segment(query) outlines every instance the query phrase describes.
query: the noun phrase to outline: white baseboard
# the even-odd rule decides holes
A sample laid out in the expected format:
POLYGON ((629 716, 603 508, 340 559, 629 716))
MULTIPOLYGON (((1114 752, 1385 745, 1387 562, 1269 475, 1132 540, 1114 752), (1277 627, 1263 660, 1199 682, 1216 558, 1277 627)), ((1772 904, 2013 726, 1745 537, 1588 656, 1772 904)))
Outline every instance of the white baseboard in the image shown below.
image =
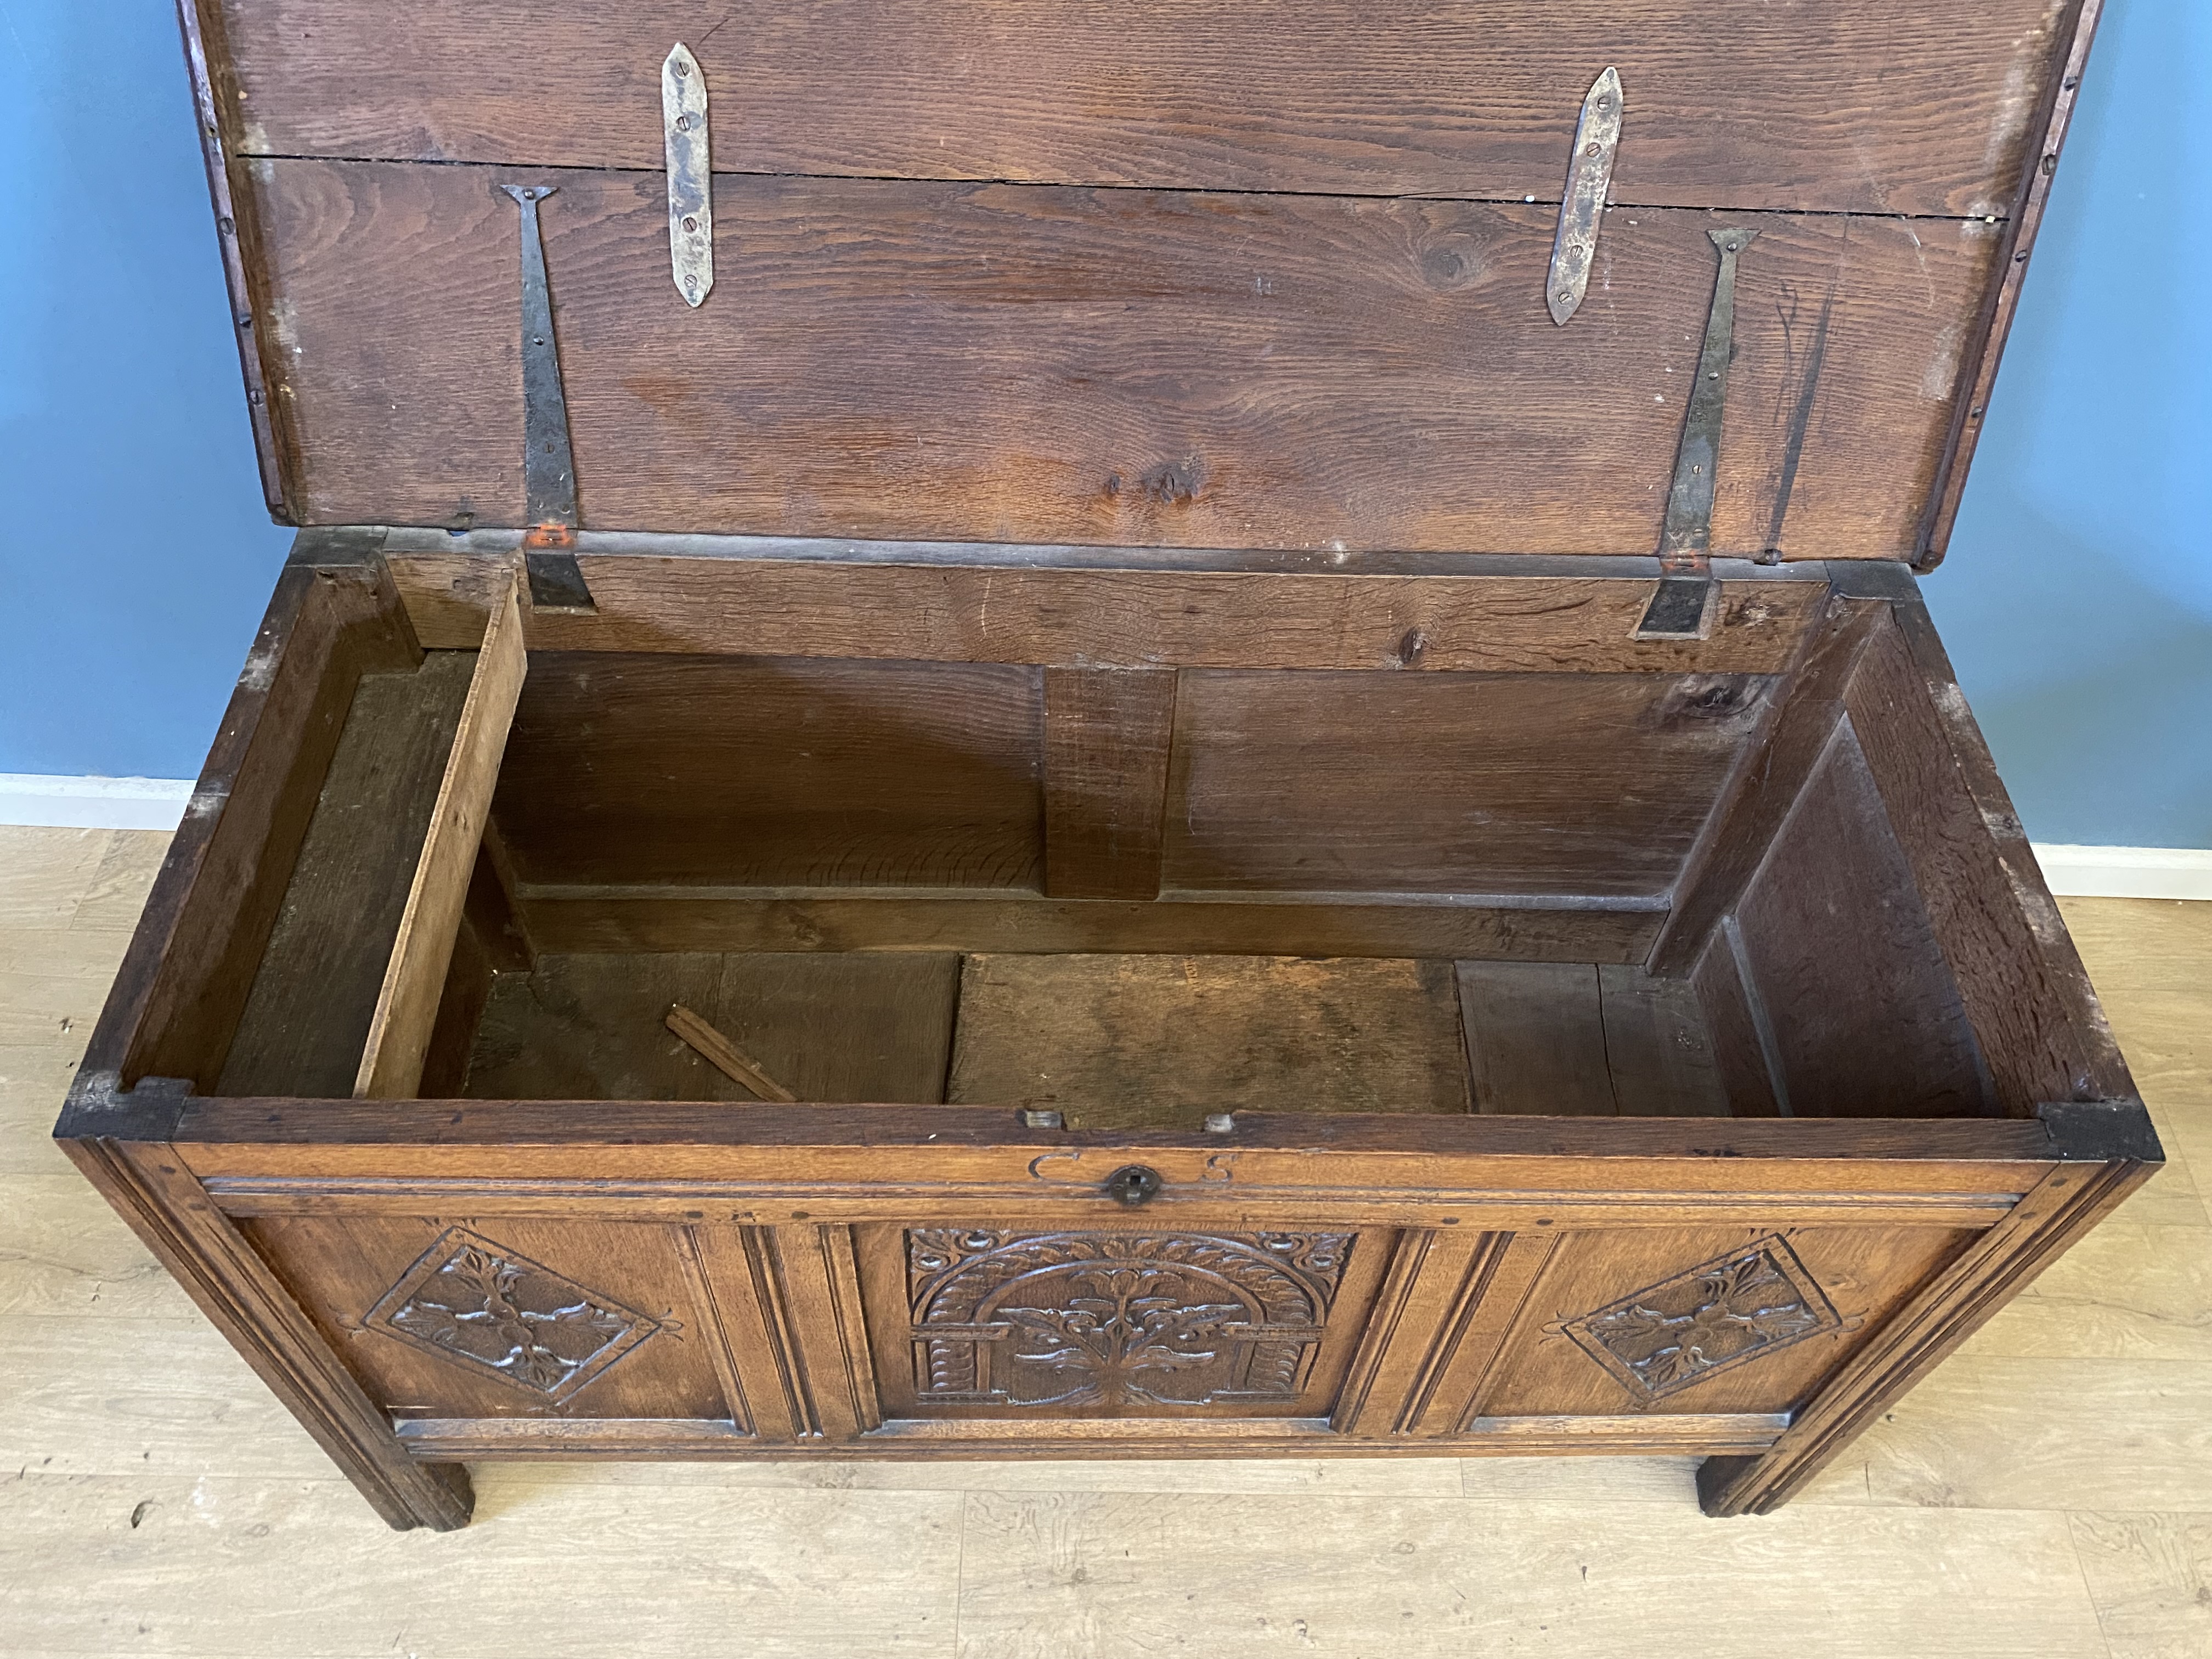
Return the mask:
POLYGON ((49 827, 175 830, 195 787, 191 781, 0 774, 0 824, 49 827))
MULTIPOLYGON (((191 781, 0 774, 0 824, 58 827, 174 830, 194 787, 191 781)), ((2058 896, 2121 897, 2212 900, 2212 849, 2115 847, 2038 843, 2033 848, 2049 886, 2058 896)))
POLYGON ((2184 900, 2212 900, 2212 849, 2093 846, 2037 843, 2033 849, 2049 886, 2056 896, 2085 897, 2135 897, 2184 900))

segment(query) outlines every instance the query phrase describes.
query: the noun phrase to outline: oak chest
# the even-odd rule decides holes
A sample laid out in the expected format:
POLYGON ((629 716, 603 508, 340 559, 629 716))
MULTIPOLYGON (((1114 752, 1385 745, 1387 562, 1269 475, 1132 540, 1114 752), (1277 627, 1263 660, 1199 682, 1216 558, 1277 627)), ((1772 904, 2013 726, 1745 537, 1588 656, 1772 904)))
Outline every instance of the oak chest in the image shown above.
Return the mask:
POLYGON ((184 0, 185 31, 270 512, 301 532, 57 1133, 75 1158, 393 1526, 463 1524, 472 1459, 1696 1453, 1712 1513, 1771 1508, 2153 1169, 2159 1148, 1917 593, 1943 548, 2086 52, 2095 0, 1742 0, 1396 4, 811 0, 779 8, 430 0, 184 0))

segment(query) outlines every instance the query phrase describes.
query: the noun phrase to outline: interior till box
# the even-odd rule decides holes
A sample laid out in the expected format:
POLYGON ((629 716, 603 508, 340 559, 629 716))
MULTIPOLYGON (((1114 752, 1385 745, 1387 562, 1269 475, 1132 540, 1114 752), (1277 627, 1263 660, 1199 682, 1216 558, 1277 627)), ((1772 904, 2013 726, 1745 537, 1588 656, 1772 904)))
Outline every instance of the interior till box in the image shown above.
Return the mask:
MULTIPOLYGON (((672 1006, 689 1007, 800 1101, 1016 1104, 1061 1110, 1069 1127, 1195 1129, 1206 1114, 1238 1110, 1641 1115, 1970 1116, 1998 1110, 1983 1055, 1848 717, 1837 711, 1818 761, 1727 916, 1650 972, 1674 895, 1738 770, 1765 744, 1790 678, 1784 673, 1356 672, 1196 669, 1143 676, 1157 690, 1098 716, 1132 726, 1116 765, 1165 769, 1157 823, 1109 825, 1158 868, 1158 896, 1096 896, 1124 847, 1092 847, 1085 872, 1048 867, 1047 670, 1008 664, 544 650, 532 653, 419 1090, 428 1098, 755 1099, 663 1024, 672 1006)), ((415 669, 362 678, 219 1084, 223 1095, 349 1095, 476 653, 432 649, 415 669)))

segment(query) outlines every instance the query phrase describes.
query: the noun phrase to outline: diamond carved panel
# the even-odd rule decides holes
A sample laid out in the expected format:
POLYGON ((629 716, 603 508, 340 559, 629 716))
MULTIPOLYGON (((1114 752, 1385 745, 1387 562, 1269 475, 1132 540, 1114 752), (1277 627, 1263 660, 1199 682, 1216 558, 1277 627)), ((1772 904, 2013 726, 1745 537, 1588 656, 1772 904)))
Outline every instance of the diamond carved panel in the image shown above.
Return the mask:
POLYGON ((550 1402, 564 1402, 663 1327, 660 1323, 479 1235, 457 1226, 446 1231, 381 1297, 363 1320, 364 1326, 475 1371, 499 1378, 550 1402))
POLYGON ((1826 1296, 1781 1236, 1771 1235, 1633 1293, 1560 1327, 1586 1353, 1641 1401, 1656 1401, 1804 1339, 1840 1328, 1843 1322, 1826 1296))

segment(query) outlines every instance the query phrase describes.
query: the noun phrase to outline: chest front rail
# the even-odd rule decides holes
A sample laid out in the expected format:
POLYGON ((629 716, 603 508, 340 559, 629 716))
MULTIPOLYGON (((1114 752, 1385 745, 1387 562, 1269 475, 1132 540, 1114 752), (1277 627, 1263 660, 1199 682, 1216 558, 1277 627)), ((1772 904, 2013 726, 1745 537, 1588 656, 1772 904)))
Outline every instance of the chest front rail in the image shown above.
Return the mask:
POLYGON ((1705 1507, 1733 1514, 1778 1504, 2148 1172, 2128 1152, 2126 1113, 2052 1107, 2041 1121, 1589 1123, 1534 1118, 1410 1125, 1248 1114, 1209 1138, 1026 1130, 1002 1110, 609 1103, 199 1101, 149 1086, 110 1103, 126 1135, 83 1137, 68 1149, 393 1524, 460 1525, 469 1508, 463 1461, 485 1458, 1643 1454, 1700 1455, 1705 1507), (1134 1164, 1158 1175, 1157 1191, 1133 1207, 1115 1176, 1134 1164))

